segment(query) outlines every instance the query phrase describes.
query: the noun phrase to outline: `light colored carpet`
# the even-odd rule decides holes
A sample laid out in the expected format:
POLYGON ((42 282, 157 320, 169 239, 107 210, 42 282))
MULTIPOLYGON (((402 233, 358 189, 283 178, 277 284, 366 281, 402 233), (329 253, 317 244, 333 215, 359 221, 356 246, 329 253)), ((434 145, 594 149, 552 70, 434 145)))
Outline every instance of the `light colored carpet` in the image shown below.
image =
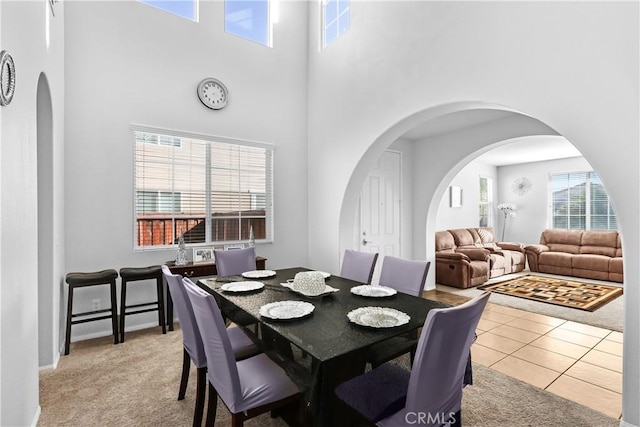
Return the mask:
MULTIPOLYGON (((623 328, 623 320, 624 294, 592 312, 540 302, 525 299, 496 293, 491 293, 490 302, 519 309, 550 316, 622 332, 623 328)), ((436 285, 438 290, 472 298, 485 291, 475 288, 462 289, 441 285, 436 285)), ((530 274, 552 277, 565 277, 539 273, 532 273, 528 270, 515 274, 507 275, 489 280, 486 284, 491 284, 530 274)), ((596 283, 622 287, 621 284, 584 279, 574 279, 588 283, 596 283)))
MULTIPOLYGON (((40 375, 40 402, 42 411, 38 426, 102 426, 191 426, 194 405, 195 385, 195 369, 192 369, 186 400, 177 401, 182 356, 182 345, 180 328, 163 336, 157 328, 128 333, 126 343, 113 345, 108 337, 71 344, 71 355, 61 357, 58 369, 42 371, 40 375)), ((474 363, 474 385, 465 388, 463 402, 463 423, 464 427, 521 426, 582 426, 613 427, 619 425, 619 421, 592 410, 474 363)), ((280 418, 272 419, 268 413, 247 421, 246 426, 285 426, 280 418)), ((219 400, 216 426, 230 425, 229 413, 219 400)), ((409 361, 405 358, 396 362, 406 365, 409 361)))

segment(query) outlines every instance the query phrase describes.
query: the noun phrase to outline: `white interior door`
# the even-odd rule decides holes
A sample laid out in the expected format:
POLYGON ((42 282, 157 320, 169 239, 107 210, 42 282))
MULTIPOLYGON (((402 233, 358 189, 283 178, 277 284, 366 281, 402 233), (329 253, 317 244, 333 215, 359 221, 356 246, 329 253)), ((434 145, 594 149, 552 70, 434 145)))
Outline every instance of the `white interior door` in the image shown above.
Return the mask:
POLYGON ((361 193, 360 202, 360 251, 379 253, 375 273, 374 271, 373 283, 377 283, 383 258, 387 255, 400 256, 400 225, 401 163, 401 153, 392 151, 386 151, 379 160, 377 165, 372 168, 364 183, 361 193))

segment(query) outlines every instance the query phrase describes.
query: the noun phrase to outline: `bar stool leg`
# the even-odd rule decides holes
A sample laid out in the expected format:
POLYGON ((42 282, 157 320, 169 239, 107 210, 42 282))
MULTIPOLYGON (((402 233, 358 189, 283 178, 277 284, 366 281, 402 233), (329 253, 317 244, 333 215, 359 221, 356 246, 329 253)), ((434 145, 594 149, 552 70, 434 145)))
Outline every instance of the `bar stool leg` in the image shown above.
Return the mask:
POLYGON ((65 344, 64 355, 68 355, 70 348, 70 340, 71 328, 72 316, 73 296, 73 292, 74 288, 71 284, 69 287, 68 294, 67 315, 66 328, 65 344))
POLYGON ((157 292, 158 302, 158 315, 159 323, 162 329, 162 334, 166 334, 165 310, 164 305, 164 296, 163 281, 163 277, 158 277, 156 281, 157 292))
POLYGON ((120 306, 120 328, 119 326, 120 341, 122 344, 125 340, 125 328, 126 306, 126 297, 127 281, 124 279, 122 279, 121 282, 120 306))
POLYGON ((114 339, 114 345, 119 343, 118 333, 117 310, 116 287, 116 283, 115 279, 110 282, 111 304, 112 331, 114 339))

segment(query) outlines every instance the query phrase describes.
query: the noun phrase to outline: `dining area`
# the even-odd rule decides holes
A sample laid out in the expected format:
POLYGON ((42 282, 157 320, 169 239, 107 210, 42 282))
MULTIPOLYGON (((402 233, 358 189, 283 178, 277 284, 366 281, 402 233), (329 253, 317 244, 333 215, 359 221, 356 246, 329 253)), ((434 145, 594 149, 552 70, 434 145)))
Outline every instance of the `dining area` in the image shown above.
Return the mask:
POLYGON ((222 401, 231 414, 231 425, 243 425, 244 421, 266 412, 281 418, 289 425, 312 426, 365 425, 461 425, 460 411, 463 386, 472 382, 469 348, 474 339, 476 326, 487 300, 488 294, 456 307, 422 297, 430 263, 387 256, 381 261, 379 282, 371 285, 378 254, 347 250, 343 255, 340 275, 335 275, 301 266, 274 270, 256 269, 254 249, 215 251, 217 275, 190 278, 175 274, 165 265, 163 271, 183 335, 184 357, 178 400, 183 399, 188 390, 189 367, 192 363, 197 369, 196 392, 193 425, 215 425, 217 401, 222 401), (401 366, 392 360, 409 354, 409 366, 401 366))

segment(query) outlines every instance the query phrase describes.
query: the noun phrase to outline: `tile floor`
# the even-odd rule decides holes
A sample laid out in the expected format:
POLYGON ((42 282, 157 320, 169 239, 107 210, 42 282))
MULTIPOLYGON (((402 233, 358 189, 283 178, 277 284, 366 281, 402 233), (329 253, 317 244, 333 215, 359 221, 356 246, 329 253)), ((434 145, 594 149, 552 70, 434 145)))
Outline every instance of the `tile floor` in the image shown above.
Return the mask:
POLYGON ((622 351, 623 333, 489 303, 484 312, 477 330, 478 338, 471 348, 473 361, 598 411, 615 418, 621 418, 622 368, 622 351))

